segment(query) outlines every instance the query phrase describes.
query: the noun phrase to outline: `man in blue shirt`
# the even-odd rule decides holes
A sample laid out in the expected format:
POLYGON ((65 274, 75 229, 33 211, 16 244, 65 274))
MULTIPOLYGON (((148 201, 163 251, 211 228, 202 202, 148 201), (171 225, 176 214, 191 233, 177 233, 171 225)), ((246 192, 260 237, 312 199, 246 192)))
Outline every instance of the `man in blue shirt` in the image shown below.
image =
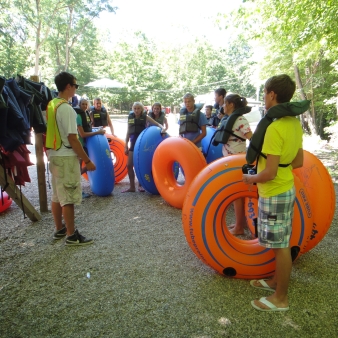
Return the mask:
POLYGON ((195 144, 198 148, 202 149, 201 141, 206 135, 206 127, 208 123, 206 116, 200 111, 204 104, 195 104, 194 96, 190 93, 187 93, 183 98, 185 107, 181 109, 179 122, 180 128, 179 132, 181 136, 189 140, 195 144))

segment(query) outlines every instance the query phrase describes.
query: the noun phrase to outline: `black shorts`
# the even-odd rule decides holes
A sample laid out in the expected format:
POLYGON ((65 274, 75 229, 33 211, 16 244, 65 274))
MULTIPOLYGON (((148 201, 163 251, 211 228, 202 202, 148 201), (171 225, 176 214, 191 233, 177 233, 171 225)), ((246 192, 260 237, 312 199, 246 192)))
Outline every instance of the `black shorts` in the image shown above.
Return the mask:
POLYGON ((130 142, 129 152, 130 151, 134 151, 135 143, 137 142, 130 142))
POLYGON ((137 139, 140 134, 132 134, 131 136, 130 134, 129 141, 130 145, 129 147, 129 151, 134 151, 134 149, 137 139))

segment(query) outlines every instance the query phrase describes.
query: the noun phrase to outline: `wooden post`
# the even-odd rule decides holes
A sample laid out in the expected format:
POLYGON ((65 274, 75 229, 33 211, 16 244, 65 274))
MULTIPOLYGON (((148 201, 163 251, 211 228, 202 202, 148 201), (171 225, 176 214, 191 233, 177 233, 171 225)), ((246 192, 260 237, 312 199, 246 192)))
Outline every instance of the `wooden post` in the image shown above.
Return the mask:
POLYGON ((11 177, 7 176, 7 183, 6 181, 4 171, 5 169, 0 164, 0 186, 5 187, 8 182, 8 185, 5 190, 9 196, 13 199, 18 206, 23 210, 30 220, 35 221, 41 220, 41 216, 35 209, 23 194, 20 194, 20 191, 11 177))
POLYGON ((31 77, 30 75, 30 80, 34 81, 35 82, 41 82, 39 80, 39 76, 37 75, 32 75, 31 77))
POLYGON ((48 211, 47 194, 46 188, 45 167, 43 149, 43 140, 42 135, 42 133, 35 134, 35 142, 36 164, 37 170, 38 188, 39 194, 40 212, 44 212, 48 211))
MULTIPOLYGON (((48 211, 47 194, 46 187, 45 168, 43 148, 43 143, 42 134, 40 133, 36 133, 35 136, 35 145, 36 165, 37 169, 38 189, 39 194, 40 212, 44 212, 48 211)), ((35 82, 39 82, 39 76, 33 75, 34 76, 30 76, 30 79, 35 82)))

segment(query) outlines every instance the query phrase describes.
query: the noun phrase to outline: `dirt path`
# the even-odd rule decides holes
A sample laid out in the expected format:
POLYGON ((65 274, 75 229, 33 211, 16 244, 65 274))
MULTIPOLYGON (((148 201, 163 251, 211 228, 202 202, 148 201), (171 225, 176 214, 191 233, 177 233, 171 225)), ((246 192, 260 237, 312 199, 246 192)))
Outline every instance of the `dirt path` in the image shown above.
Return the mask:
MULTIPOLYGON (((181 211, 170 207, 161 197, 143 193, 120 194, 128 185, 127 179, 115 186, 114 193, 106 198, 93 196, 84 200, 76 210, 76 224, 83 233, 95 239, 93 246, 72 249, 59 242, 52 242, 53 224, 51 213, 44 213, 41 221, 34 223, 24 218, 20 209, 14 204, 7 212, 0 214, 0 337, 38 337, 224 337, 335 337, 338 331, 337 276, 338 221, 336 212, 332 225, 326 236, 313 250, 302 256, 294 264, 290 289, 290 311, 286 313, 265 314, 254 310, 250 305, 251 300, 265 295, 264 291, 251 288, 247 280, 229 279, 219 275, 196 258, 186 242, 181 223, 181 211)), ((326 148, 317 153, 331 172, 333 178, 337 183, 337 150, 326 148)), ((35 207, 39 206, 36 182, 36 167, 29 167, 32 183, 22 190, 35 207)), ((91 192, 88 183, 83 181, 84 191, 91 192)))

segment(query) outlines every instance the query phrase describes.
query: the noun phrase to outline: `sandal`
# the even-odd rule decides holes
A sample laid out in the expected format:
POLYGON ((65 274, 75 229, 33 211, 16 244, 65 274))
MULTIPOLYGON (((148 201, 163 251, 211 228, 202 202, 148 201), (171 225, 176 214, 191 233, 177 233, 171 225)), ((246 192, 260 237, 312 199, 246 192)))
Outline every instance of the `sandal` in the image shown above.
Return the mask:
POLYGON ((272 288, 265 282, 267 280, 261 279, 259 280, 252 280, 250 281, 250 285, 255 288, 256 288, 268 291, 275 292, 276 290, 272 288), (257 286, 253 284, 256 282, 259 282, 261 286, 257 286))
POLYGON ((289 309, 289 307, 279 308, 277 307, 272 303, 265 298, 267 297, 262 297, 259 299, 259 303, 260 302, 268 307, 269 308, 262 308, 258 306, 253 302, 255 301, 251 301, 251 305, 257 310, 265 312, 269 312, 284 311, 288 311, 289 309))

